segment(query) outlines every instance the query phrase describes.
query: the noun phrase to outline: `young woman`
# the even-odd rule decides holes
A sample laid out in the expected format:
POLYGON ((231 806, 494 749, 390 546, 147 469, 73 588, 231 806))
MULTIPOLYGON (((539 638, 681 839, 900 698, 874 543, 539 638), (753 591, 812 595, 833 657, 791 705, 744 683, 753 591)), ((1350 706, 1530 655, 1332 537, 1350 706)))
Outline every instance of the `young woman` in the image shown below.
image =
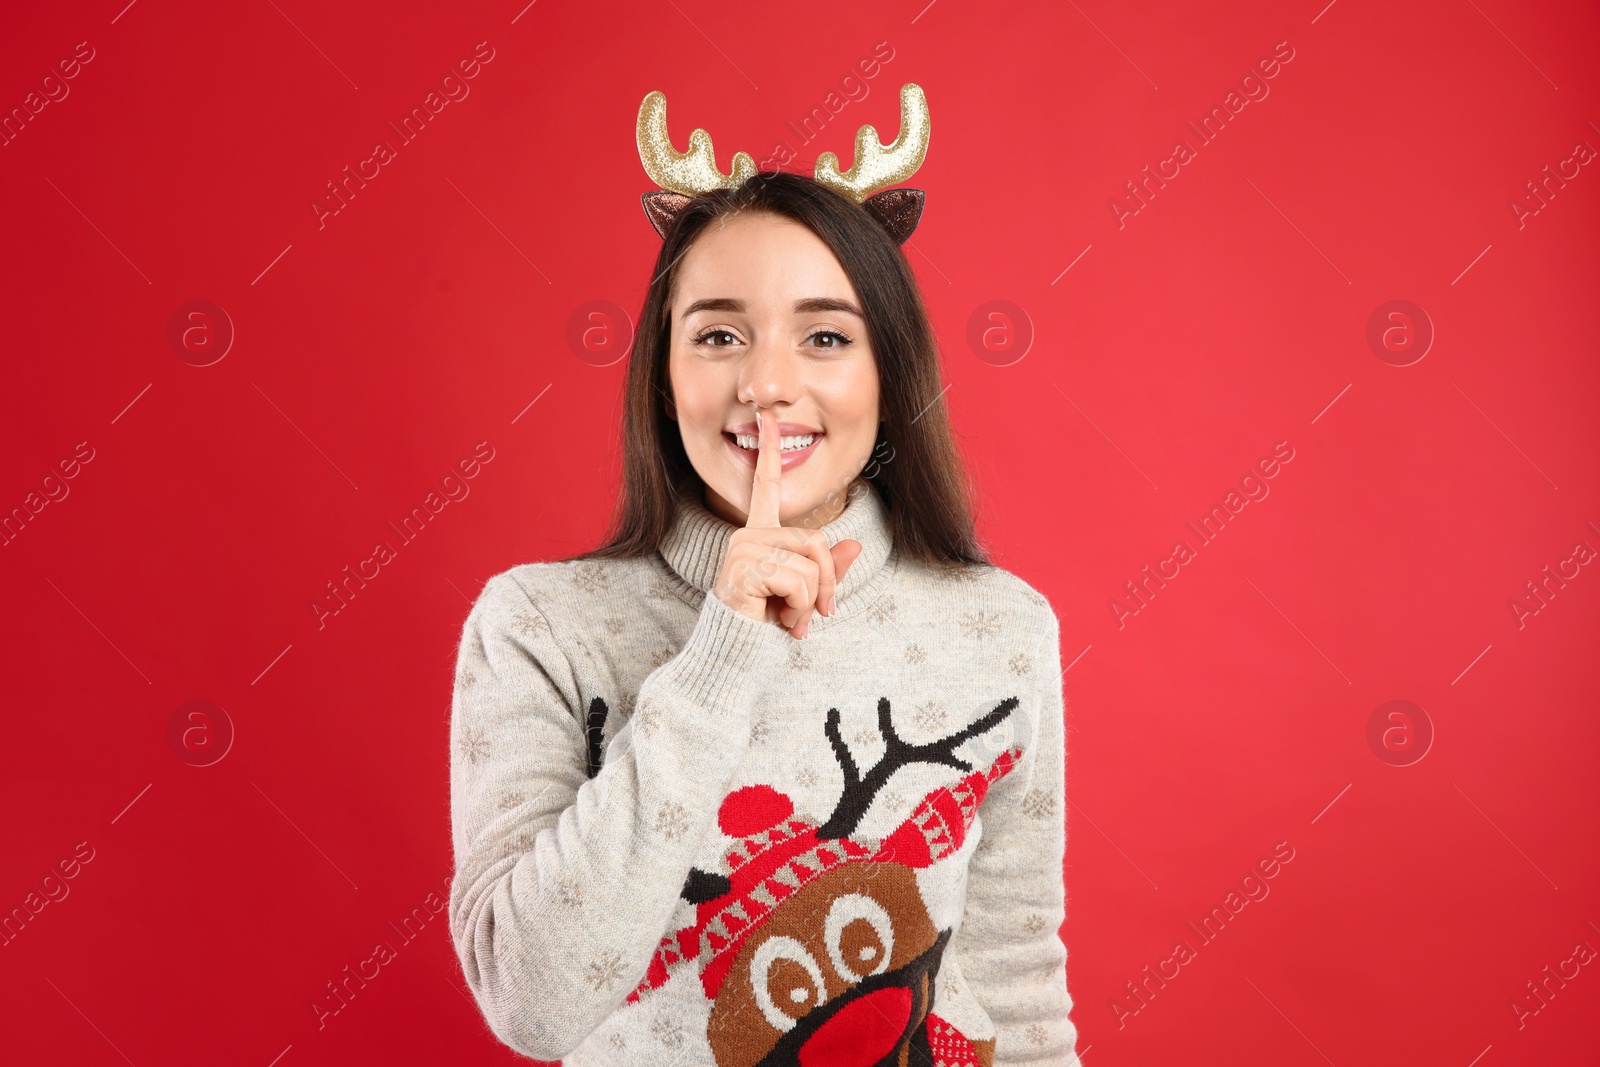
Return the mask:
MULTIPOLYGON (((641 156, 663 189, 645 199, 663 241, 631 354, 623 418, 624 481, 611 537, 578 560, 523 564, 490 578, 467 618, 459 648, 451 725, 451 802, 456 868, 448 915, 465 978, 495 1035, 522 1054, 569 1064, 798 1065, 802 1066, 1076 1064, 1063 944, 1064 736, 1057 621, 1047 601, 1023 581, 984 561, 942 402, 935 341, 900 243, 917 219, 903 196, 867 202, 861 140, 846 184, 754 169, 740 152, 732 177, 690 180, 668 166, 692 158, 649 143, 652 93, 640 115, 641 156)), ((919 126, 909 105, 890 158, 919 126)))

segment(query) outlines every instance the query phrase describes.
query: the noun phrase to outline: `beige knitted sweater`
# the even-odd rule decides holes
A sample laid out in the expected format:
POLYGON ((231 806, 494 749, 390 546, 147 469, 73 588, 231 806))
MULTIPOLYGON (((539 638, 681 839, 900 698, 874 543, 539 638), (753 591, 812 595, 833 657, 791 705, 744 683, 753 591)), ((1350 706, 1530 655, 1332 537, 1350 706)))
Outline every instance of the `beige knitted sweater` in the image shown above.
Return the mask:
POLYGON ((1077 1064, 1063 941, 1064 730, 1057 620, 1045 598, 1015 576, 991 566, 953 578, 894 554, 884 503, 867 482, 856 482, 843 515, 823 529, 830 543, 854 537, 864 549, 839 587, 835 617, 815 616, 805 640, 741 615, 709 593, 735 526, 688 502, 658 555, 644 559, 521 564, 491 578, 466 618, 457 657, 451 724, 451 809, 455 866, 448 920, 466 981, 495 1036, 521 1054, 574 1066, 660 1064, 687 1067, 1077 1064))

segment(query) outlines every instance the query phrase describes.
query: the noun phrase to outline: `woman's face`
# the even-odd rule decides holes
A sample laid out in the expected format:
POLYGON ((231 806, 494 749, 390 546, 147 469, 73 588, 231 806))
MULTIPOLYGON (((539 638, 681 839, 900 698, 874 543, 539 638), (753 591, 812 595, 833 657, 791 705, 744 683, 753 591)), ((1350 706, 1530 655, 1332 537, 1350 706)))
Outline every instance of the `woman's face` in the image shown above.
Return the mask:
POLYGON ((688 457, 706 487, 706 507, 728 521, 742 525, 746 520, 757 453, 757 415, 778 420, 783 442, 780 523, 817 528, 843 512, 844 491, 870 460, 879 424, 879 377, 855 290, 829 247, 805 226, 779 215, 745 212, 706 227, 680 262, 671 309, 669 373, 672 395, 667 411, 677 422, 688 457))

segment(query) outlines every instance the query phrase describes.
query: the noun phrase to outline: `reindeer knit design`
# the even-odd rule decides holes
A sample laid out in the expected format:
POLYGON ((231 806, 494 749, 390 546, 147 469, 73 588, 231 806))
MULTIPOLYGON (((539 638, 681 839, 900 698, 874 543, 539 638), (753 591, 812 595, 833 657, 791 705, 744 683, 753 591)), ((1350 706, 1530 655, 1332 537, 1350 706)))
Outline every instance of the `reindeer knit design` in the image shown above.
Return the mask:
POLYGON ((895 554, 885 504, 867 481, 856 482, 843 515, 823 529, 830 543, 856 538, 864 549, 837 591, 837 616, 815 616, 805 641, 736 613, 710 593, 734 527, 687 500, 659 554, 649 558, 524 564, 491 577, 466 618, 458 651, 450 726, 451 821, 456 867, 449 908, 451 934, 467 982, 493 1034, 521 1054, 578 1067, 648 1063, 679 1067, 985 1067, 1012 1063, 1077 1067, 1064 942, 1065 754, 1058 621, 1045 598, 1006 570, 987 566, 953 577, 895 554))

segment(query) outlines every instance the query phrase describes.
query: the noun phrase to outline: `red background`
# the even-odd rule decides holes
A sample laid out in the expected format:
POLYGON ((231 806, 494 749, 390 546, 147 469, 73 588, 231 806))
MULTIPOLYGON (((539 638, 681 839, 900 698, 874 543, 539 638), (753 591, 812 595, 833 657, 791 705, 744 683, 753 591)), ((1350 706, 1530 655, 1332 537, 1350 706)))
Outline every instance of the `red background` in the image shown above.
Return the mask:
POLYGON ((566 342, 575 309, 603 299, 637 314, 659 240, 644 219, 633 119, 646 92, 664 90, 675 143, 706 126, 721 160, 789 142, 803 171, 826 149, 848 164, 860 123, 893 137, 901 83, 924 86, 935 132, 916 184, 929 203, 908 250, 941 337, 949 406, 983 493, 982 531, 998 560, 1048 594, 1061 617, 1069 730, 1068 977, 1086 1063, 1578 1064, 1600 1051, 1600 964, 1590 963, 1540 1004, 1524 985, 1600 939, 1595 697, 1600 578, 1588 564, 1520 622, 1510 603, 1583 544, 1600 549, 1595 300, 1600 179, 1593 162, 1537 202, 1524 186, 1599 139, 1593 5, 1496 1, 1225 5, 732 3, 349 5, 100 1, 11 10, 0 43, 0 104, 9 114, 84 40, 95 57, 0 150, 5 272, 0 508, 22 507, 81 441, 94 455, 0 550, 6 625, 3 911, 11 913, 84 841, 94 856, 0 951, 8 1061, 113 1064, 512 1063, 467 997, 441 912, 408 944, 391 927, 449 879, 447 728, 453 650, 468 603, 491 573, 594 544, 614 493, 621 370, 566 342), (495 456, 415 542, 320 628, 312 602, 484 440, 495 456), (484 40, 494 56, 419 136, 321 228, 310 204, 484 40), (1294 55, 1224 130, 1121 226, 1110 203, 1283 40, 1294 55), (168 319, 191 299, 219 304, 237 333, 224 359, 199 368, 167 342, 168 319), (1368 744, 1368 719, 1395 698, 1419 705, 1435 736, 1421 761, 1397 767, 1368 744), (1281 441, 1294 459, 1204 548, 1187 530, 1281 441), (1212 944, 1189 930, 1281 841, 1295 856, 1212 944), (1437 336, 1419 362, 1367 342, 1373 312, 1397 298, 1418 306, 1437 336), (989 300, 1014 303, 1034 334, 1024 359, 967 345, 968 321, 989 300), (194 699, 220 705, 189 751, 233 728, 224 759, 193 767, 167 737, 176 709, 194 699), (1198 555, 1122 625, 1109 604, 1182 538, 1198 555), (787 126, 829 98, 882 41, 892 56, 809 144, 787 126), (399 955, 319 1029, 313 1002, 384 939, 399 955), (1198 954, 1142 1005, 1124 987, 1183 938, 1198 954))

